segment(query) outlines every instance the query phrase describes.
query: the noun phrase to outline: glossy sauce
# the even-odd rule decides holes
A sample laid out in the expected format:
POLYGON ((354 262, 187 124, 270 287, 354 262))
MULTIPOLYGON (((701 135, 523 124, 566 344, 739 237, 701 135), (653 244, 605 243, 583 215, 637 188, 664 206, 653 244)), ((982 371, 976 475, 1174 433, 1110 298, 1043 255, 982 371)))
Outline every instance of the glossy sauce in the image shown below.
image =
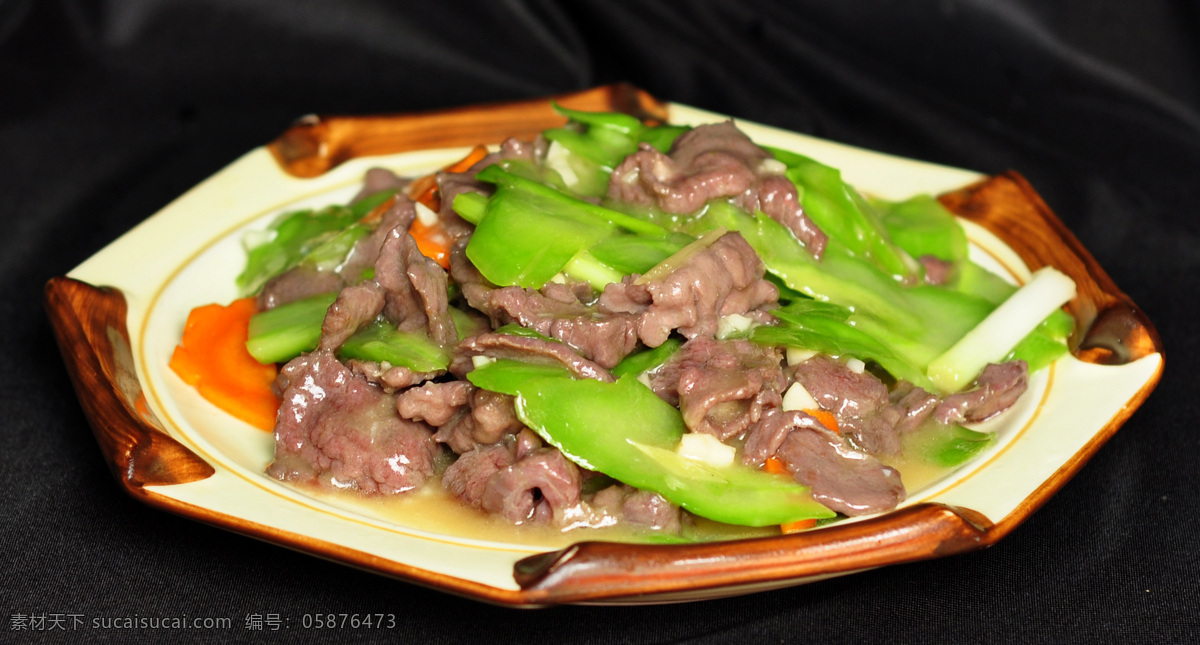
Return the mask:
POLYGON ((353 492, 303 487, 305 493, 327 502, 401 527, 443 536, 538 548, 557 549, 582 541, 604 541, 634 543, 728 540, 779 534, 778 527, 746 527, 727 525, 688 515, 683 540, 677 534, 625 525, 591 526, 603 522, 593 518, 575 517, 564 527, 529 524, 513 524, 504 519, 461 504, 443 489, 439 480, 434 479, 418 490, 395 496, 362 496, 353 492))
MULTIPOLYGON (((581 541, 604 541, 634 543, 717 541, 779 535, 778 527, 748 527, 723 524, 685 513, 683 535, 618 524, 603 526, 603 518, 581 516, 570 518, 566 527, 531 524, 513 524, 504 519, 461 504, 442 488, 440 479, 434 478, 418 490, 396 496, 365 496, 349 491, 337 491, 305 487, 305 493, 322 500, 404 528, 449 537, 544 549, 562 548, 581 541)), ((887 463, 900 472, 908 498, 958 468, 933 465, 918 455, 909 456, 907 450, 887 463)), ((921 434, 916 433, 905 441, 906 449, 920 444, 921 434)))

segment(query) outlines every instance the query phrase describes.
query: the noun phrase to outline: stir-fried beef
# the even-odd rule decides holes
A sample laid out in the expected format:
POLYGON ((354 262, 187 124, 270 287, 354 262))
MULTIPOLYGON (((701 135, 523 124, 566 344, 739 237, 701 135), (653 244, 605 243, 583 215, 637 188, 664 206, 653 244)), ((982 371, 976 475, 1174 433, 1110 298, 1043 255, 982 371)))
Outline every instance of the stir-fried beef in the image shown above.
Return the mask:
POLYGON ((888 418, 893 419, 892 423, 900 435, 913 431, 922 425, 933 413, 941 401, 939 397, 906 381, 902 381, 896 385, 889 394, 891 406, 888 418))
POLYGON ((401 331, 426 331, 432 340, 444 346, 452 345, 457 339, 455 324, 448 311, 447 273, 434 261, 421 253, 412 237, 406 230, 393 229, 382 246, 375 270, 375 280, 386 292, 385 316, 397 324, 401 331))
POLYGON ((351 201, 353 202, 384 190, 393 190, 400 191, 407 187, 411 182, 410 178, 398 176, 390 170, 383 168, 371 168, 364 173, 363 185, 359 192, 351 201))
POLYGON ((396 229, 407 231, 415 218, 415 209, 412 201, 404 196, 395 200, 391 208, 385 211, 375 229, 370 233, 356 242, 344 261, 335 269, 324 271, 302 264, 274 277, 266 283, 257 296, 257 302, 260 310, 267 310, 312 295, 335 292, 345 287, 360 284, 366 272, 374 267, 379 257, 381 248, 389 233, 396 229))
POLYGON ((637 204, 653 204, 670 213, 690 213, 698 211, 708 200, 725 197, 741 197, 751 189, 756 180, 756 169, 769 155, 739 132, 730 120, 723 123, 698 126, 678 138, 667 156, 646 143, 616 167, 610 179, 608 197, 622 201, 637 204))
POLYGON ((743 314, 777 301, 778 291, 774 284, 764 279, 765 269, 761 260, 739 233, 724 234, 709 246, 692 254, 678 267, 663 277, 646 280, 636 279, 608 285, 597 303, 602 312, 636 315, 636 335, 649 347, 659 347, 675 329, 689 339, 699 336, 714 336, 718 330, 720 317, 732 314, 743 314))
POLYGON ((667 212, 683 214, 696 212, 711 199, 728 198, 750 213, 759 209, 792 231, 814 257, 820 257, 828 238, 802 210, 794 183, 779 174, 768 153, 755 144, 730 121, 717 124, 701 125, 680 136, 667 156, 645 143, 615 168, 610 179, 608 194, 610 198, 635 204, 654 205, 667 212))
POLYGON ((356 375, 379 387, 390 394, 430 380, 440 375, 443 372, 417 372, 402 366, 390 366, 371 361, 353 359, 346 361, 347 367, 356 375))
POLYGON ((608 370, 594 362, 585 359, 564 343, 545 339, 500 333, 488 333, 463 340, 456 349, 456 354, 471 356, 486 356, 492 358, 506 358, 527 362, 565 366, 575 377, 593 379, 612 383, 616 380, 608 370))
POLYGON ((748 452, 742 458, 750 464, 774 454, 799 483, 809 486, 815 499, 832 510, 851 516, 890 510, 905 499, 905 490, 898 471, 881 463, 877 458, 852 446, 842 437, 802 411, 784 412, 772 408, 747 437, 748 452))
POLYGON ((401 417, 416 421, 423 421, 434 427, 444 426, 459 413, 463 407, 468 405, 475 390, 474 386, 466 381, 449 381, 443 383, 433 382, 405 390, 396 397, 396 409, 401 417))
POLYGON ((484 510, 501 516, 514 523, 557 523, 564 519, 568 511, 578 506, 580 499, 580 488, 582 477, 578 467, 553 448, 539 448, 499 471, 489 479, 479 503, 484 510))
POLYGON ((924 270, 924 280, 927 284, 936 285, 940 285, 946 283, 950 278, 953 267, 953 263, 939 258, 932 255, 923 255, 918 260, 924 270))
POLYGON ((357 241, 337 271, 347 285, 359 284, 375 268, 384 243, 394 230, 408 231, 416 217, 415 203, 406 196, 401 195, 396 197, 391 207, 384 211, 374 229, 367 235, 357 241))
MULTIPOLYGON (((552 282, 535 289, 491 284, 464 254, 473 227, 452 210, 453 198, 469 190, 489 194, 494 188, 473 178, 486 166, 506 159, 537 165, 545 158, 546 141, 509 140, 465 173, 438 172, 441 226, 454 240, 448 273, 420 252, 408 231, 417 214, 414 202, 401 194, 380 216, 376 229, 357 241, 344 262, 328 271, 301 265, 269 281, 257 298, 263 310, 317 293, 339 293, 325 314, 318 349, 293 360, 281 369, 275 388, 283 400, 276 428, 276 458, 267 471, 274 477, 375 494, 393 494, 416 488, 433 475, 438 456, 458 455, 442 476, 442 484, 459 502, 517 523, 608 525, 615 522, 679 532, 684 512, 659 494, 617 483, 583 498, 584 478, 606 476, 581 470, 557 449, 547 445, 517 417, 512 396, 478 388, 465 379, 477 356, 563 366, 575 377, 615 382, 610 369, 639 346, 658 347, 676 332, 688 339, 670 360, 646 374, 652 391, 679 409, 687 429, 741 445, 741 463, 758 468, 774 456, 821 504, 850 516, 893 509, 906 497, 899 473, 879 460, 899 453, 902 435, 925 425, 984 421, 1009 408, 1028 386, 1028 367, 1020 361, 987 366, 970 390, 942 398, 904 381, 890 389, 872 374, 821 354, 785 370, 780 350, 741 340, 716 340, 722 317, 737 314, 768 325, 779 290, 766 278, 763 262, 739 232, 727 233, 690 248, 644 276, 627 276, 595 296, 589 284, 552 282), (406 332, 422 332, 444 348, 454 348, 450 372, 422 372, 360 359, 340 363, 333 354, 351 335, 382 317, 406 332), (782 411, 783 394, 793 379, 838 420, 836 431, 803 411, 782 411), (448 279, 454 280, 480 326, 460 338, 449 308, 448 279), (495 333, 494 327, 517 324, 542 336, 495 333)), ((666 155, 644 144, 612 173, 608 197, 680 214, 696 212, 712 199, 726 199, 749 212, 761 212, 788 228, 818 260, 828 240, 804 212, 796 189, 781 164, 729 122, 697 127, 679 137, 666 155)), ((409 184, 388 170, 369 171, 361 195, 409 184)), ((950 276, 951 263, 921 257, 927 283, 940 284, 950 276)))
POLYGON ((337 489, 353 489, 365 493, 393 494, 419 487, 433 472, 433 463, 438 450, 427 425, 402 418, 396 413, 392 397, 354 375, 329 352, 316 352, 300 356, 287 364, 282 371, 287 383, 275 430, 276 458, 266 472, 282 480, 318 483, 337 489))
POLYGON ((369 281, 340 290, 334 302, 327 310, 323 320, 319 348, 334 351, 356 332, 374 320, 383 311, 386 301, 386 295, 382 287, 374 281, 369 281))
POLYGON ((800 411, 784 412, 779 409, 769 409, 764 412, 761 420, 750 428, 746 434, 741 459, 743 464, 756 467, 762 467, 768 458, 776 454, 786 438, 795 429, 815 429, 822 425, 820 421, 806 412, 800 411))
POLYGON ((449 258, 449 276, 459 287, 463 297, 472 308, 483 313, 491 319, 490 306, 487 295, 499 287, 486 279, 466 256, 466 247, 469 240, 464 239, 457 242, 451 247, 449 258))
POLYGON ((551 283, 539 290, 510 287, 498 288, 484 279, 465 256, 465 245, 460 244, 452 250, 450 258, 451 275, 460 286, 464 297, 472 307, 488 315, 494 326, 517 324, 564 343, 585 358, 604 368, 611 368, 635 349, 638 341, 635 317, 605 312, 581 301, 580 294, 573 286, 551 283))
POLYGON ((474 441, 481 444, 492 443, 509 434, 515 433, 525 428, 516 413, 513 396, 482 389, 478 389, 472 397, 471 410, 471 418, 473 422, 471 437, 474 441))
POLYGON ((760 419, 765 409, 781 405, 783 391, 788 383, 781 365, 782 358, 776 349, 757 345, 745 340, 717 340, 704 336, 698 336, 684 344, 670 360, 650 375, 650 387, 663 399, 680 407, 685 425, 692 431, 707 433, 724 440, 740 436, 745 430, 760 419))
POLYGON ((322 326, 321 349, 336 350, 351 336, 382 314, 397 325, 398 329, 409 332, 424 331, 436 342, 443 345, 452 345, 457 339, 457 333, 448 309, 447 280, 445 271, 433 261, 421 254, 413 239, 404 226, 396 226, 383 236, 375 264, 374 278, 342 289, 335 301, 327 311, 322 326))
POLYGON ((760 175, 761 179, 752 197, 748 197, 743 207, 752 212, 757 209, 786 227, 802 242, 809 253, 815 258, 821 258, 829 237, 803 211, 795 184, 785 176, 768 174, 764 176, 760 175))
POLYGON ((561 341, 604 368, 611 368, 636 348, 638 339, 636 331, 637 321, 631 316, 600 311, 579 302, 566 302, 543 291, 528 290, 515 287, 507 287, 489 293, 489 302, 493 312, 504 324, 515 323, 561 341))
POLYGON ((805 387, 823 409, 833 412, 844 435, 850 436, 858 446, 872 454, 893 455, 899 452, 901 435, 914 430, 930 419, 943 424, 980 422, 989 419, 1009 408, 1027 388, 1028 368, 1022 360, 986 366, 971 389, 941 398, 909 383, 901 383, 890 393, 882 382, 869 372, 855 372, 841 362, 826 356, 815 356, 795 367, 795 380, 805 387))
POLYGON ((454 198, 460 194, 472 192, 490 195, 493 189, 491 185, 474 179, 474 175, 477 169, 473 167, 470 171, 462 173, 439 172, 436 179, 439 193, 441 199, 438 213, 441 226, 453 240, 466 240, 474 230, 474 226, 462 218, 453 208, 454 198))
POLYGON ((302 265, 278 275, 267 281, 257 296, 257 306, 260 311, 265 311, 284 304, 320 294, 336 292, 343 287, 344 283, 341 277, 336 273, 319 271, 314 268, 302 265))
POLYGON ((540 441, 528 430, 497 443, 477 447, 463 454, 443 474, 443 483, 447 490, 463 503, 501 516, 515 523, 558 523, 580 503, 582 475, 578 468, 555 449, 541 446, 540 441))
POLYGON ((499 150, 490 154, 475 164, 465 172, 457 173, 444 171, 437 173, 436 178, 440 198, 439 219, 442 227, 453 240, 460 241, 466 239, 475 228, 452 209, 454 198, 463 193, 472 192, 490 195, 493 189, 492 185, 475 179, 475 175, 489 165, 506 160, 517 159, 531 161, 543 160, 547 142, 540 136, 532 142, 526 142, 514 138, 510 138, 501 143, 499 150))
POLYGON ((491 477, 504 468, 512 464, 514 460, 513 447, 504 443, 498 443, 489 445, 481 445, 460 455, 456 461, 447 468, 442 477, 442 482, 444 489, 461 502, 471 507, 480 508, 484 491, 491 477))
POLYGON ((650 491, 639 490, 623 484, 617 484, 603 489, 594 494, 589 502, 593 510, 611 518, 611 521, 677 534, 681 528, 681 509, 657 493, 650 491))
POLYGON ((947 396, 937 408, 933 415, 942 423, 966 422, 970 423, 981 422, 991 418, 1009 408, 1026 390, 1028 383, 1028 367, 1024 361, 1017 360, 998 364, 988 364, 977 378, 972 389, 947 396))
POLYGON ((524 426, 516 415, 512 396, 476 388, 467 381, 450 381, 446 382, 432 382, 400 392, 396 398, 396 409, 401 417, 415 421, 423 421, 437 428, 434 439, 449 446, 455 453, 464 454, 477 446, 496 443, 506 436, 520 431, 524 426))
POLYGON ((794 378, 811 394, 821 408, 834 413, 842 433, 851 437, 859 447, 873 454, 894 455, 900 451, 900 439, 891 414, 886 412, 890 406, 888 387, 868 371, 856 372, 837 360, 824 355, 817 355, 795 366, 794 378))

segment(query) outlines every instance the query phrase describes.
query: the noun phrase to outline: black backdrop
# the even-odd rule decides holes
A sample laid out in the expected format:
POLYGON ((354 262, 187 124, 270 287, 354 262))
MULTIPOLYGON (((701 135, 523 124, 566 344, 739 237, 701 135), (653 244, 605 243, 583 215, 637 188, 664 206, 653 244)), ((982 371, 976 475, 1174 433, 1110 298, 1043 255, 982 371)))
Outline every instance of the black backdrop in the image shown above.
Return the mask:
POLYGON ((1195 382, 1182 374, 1199 360, 1194 339, 1200 233, 1195 204, 1200 173, 1200 14, 1192 2, 927 0, 640 2, 506 0, 488 3, 363 0, 268 2, 264 0, 5 0, 0 3, 0 278, 4 324, 0 340, 0 509, 0 642, 102 641, 128 642, 368 640, 423 643, 478 642, 1186 642, 1200 640, 1200 506, 1196 458, 1200 450, 1195 382), (1001 543, 980 553, 874 571, 787 590, 703 603, 641 608, 562 608, 523 612, 483 605, 310 558, 150 509, 124 496, 110 476, 70 387, 41 306, 42 286, 244 152, 271 140, 299 115, 397 112, 545 95, 623 80, 668 99, 892 153, 988 172, 1020 170, 1160 329, 1169 356, 1163 382, 1142 409, 1056 497, 1001 543), (230 630, 33 632, 13 630, 22 615, 230 617, 230 630), (294 625, 305 612, 396 612, 400 623, 392 630, 319 632, 294 625), (286 633, 246 631, 245 615, 276 613, 293 620, 286 633))

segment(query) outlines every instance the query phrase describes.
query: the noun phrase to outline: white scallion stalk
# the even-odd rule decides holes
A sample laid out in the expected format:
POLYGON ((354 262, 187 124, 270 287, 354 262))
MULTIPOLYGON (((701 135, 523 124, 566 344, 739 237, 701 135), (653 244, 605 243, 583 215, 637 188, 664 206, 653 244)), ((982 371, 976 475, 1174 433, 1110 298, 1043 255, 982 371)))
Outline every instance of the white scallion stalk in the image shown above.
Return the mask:
POLYGON ((720 227, 704 233, 699 237, 653 267, 634 281, 634 284, 646 284, 666 277, 688 261, 692 256, 702 251, 713 244, 727 232, 726 228, 720 227))
POLYGON ((1002 360, 1018 343, 1054 311, 1076 296, 1076 285, 1068 276, 1051 267, 1045 267, 1034 272, 1030 281, 1019 289, 953 346, 929 364, 927 374, 936 386, 947 392, 956 392, 972 382, 987 364, 1002 360))
POLYGON ((607 284, 621 282, 624 276, 618 271, 598 260, 585 249, 576 254, 563 268, 563 272, 572 279, 585 281, 598 291, 602 291, 607 284))

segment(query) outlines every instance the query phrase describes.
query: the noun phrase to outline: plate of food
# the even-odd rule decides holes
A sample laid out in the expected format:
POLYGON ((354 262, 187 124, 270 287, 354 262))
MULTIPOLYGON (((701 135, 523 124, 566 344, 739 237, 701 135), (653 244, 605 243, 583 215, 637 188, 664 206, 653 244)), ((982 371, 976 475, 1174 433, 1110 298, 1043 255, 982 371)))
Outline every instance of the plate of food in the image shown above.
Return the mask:
POLYGON ((885 155, 656 99, 618 84, 559 97, 414 114, 302 119, 271 145, 249 152, 45 288, 47 308, 68 370, 105 458, 123 489, 149 505, 289 548, 458 595, 509 606, 674 602, 749 593, 983 548, 1007 535, 1069 480, 1151 393, 1162 373, 1162 346, 1155 328, 1017 173, 992 176, 885 155))

